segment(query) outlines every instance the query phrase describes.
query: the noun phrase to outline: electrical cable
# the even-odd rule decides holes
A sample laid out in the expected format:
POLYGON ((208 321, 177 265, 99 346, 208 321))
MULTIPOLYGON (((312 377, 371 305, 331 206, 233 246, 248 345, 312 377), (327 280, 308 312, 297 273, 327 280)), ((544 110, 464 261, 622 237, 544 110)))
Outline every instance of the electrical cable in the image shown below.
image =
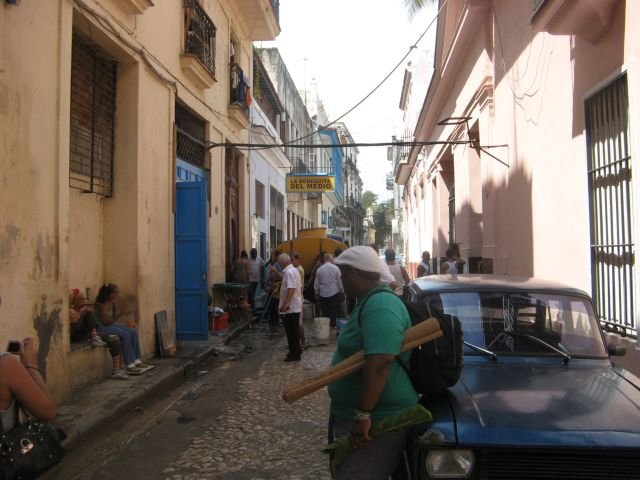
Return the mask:
MULTIPOLYGON (((317 130, 323 130, 336 123, 356 109, 377 91, 404 62, 409 55, 417 48, 418 44, 428 32, 447 4, 449 0, 444 0, 438 11, 426 28, 420 35, 416 41, 409 48, 409 50, 387 75, 364 97, 344 113, 334 120, 323 126, 319 126, 317 130)), ((282 144, 282 146, 293 146, 292 143, 301 141, 317 133, 319 133, 316 131, 282 144)))
MULTIPOLYGON (((379 147, 386 146, 399 147, 410 146, 408 147, 419 146, 448 145, 471 145, 475 148, 502 148, 508 145, 491 145, 477 146, 474 140, 442 140, 440 141, 414 141, 396 142, 392 141, 386 142, 363 142, 341 143, 337 146, 349 148, 360 147, 379 147)), ((209 149, 218 147, 227 148, 235 148, 248 151, 281 148, 285 145, 279 144, 241 143, 225 142, 220 143, 211 143, 205 148, 209 149)), ((309 149, 318 148, 331 148, 333 145, 321 144, 303 144, 287 145, 291 148, 309 149)))

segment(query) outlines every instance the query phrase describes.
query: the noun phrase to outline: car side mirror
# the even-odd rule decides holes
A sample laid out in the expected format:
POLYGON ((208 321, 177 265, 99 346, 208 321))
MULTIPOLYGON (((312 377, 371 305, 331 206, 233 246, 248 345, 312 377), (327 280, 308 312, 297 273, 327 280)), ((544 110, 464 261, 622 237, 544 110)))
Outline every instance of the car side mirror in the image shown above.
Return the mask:
POLYGON ((608 344, 607 347, 608 354, 611 356, 624 356, 626 353, 626 347, 622 345, 608 344))

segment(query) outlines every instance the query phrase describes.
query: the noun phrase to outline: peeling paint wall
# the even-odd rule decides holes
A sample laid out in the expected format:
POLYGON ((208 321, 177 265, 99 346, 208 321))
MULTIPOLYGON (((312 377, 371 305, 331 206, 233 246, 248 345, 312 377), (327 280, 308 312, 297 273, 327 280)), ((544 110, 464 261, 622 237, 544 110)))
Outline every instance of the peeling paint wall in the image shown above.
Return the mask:
POLYGON ((88 299, 92 300, 98 292, 98 288, 104 277, 103 270, 103 224, 102 199, 96 195, 83 193, 79 190, 71 189, 70 194, 69 243, 69 288, 79 288, 83 294, 88 294, 88 299))
POLYGON ((0 345, 11 339, 36 338, 39 345, 38 362, 58 398, 63 397, 69 387, 64 369, 64 338, 66 330, 61 315, 65 287, 61 283, 62 273, 60 269, 61 234, 66 226, 59 221, 61 212, 66 214, 66 208, 61 206, 61 191, 59 183, 60 164, 65 161, 59 150, 61 128, 58 90, 60 81, 59 18, 60 2, 45 2, 35 5, 23 1, 19 6, 1 5, 0 10, 0 159, 0 296, 2 300, 0 307, 0 345))

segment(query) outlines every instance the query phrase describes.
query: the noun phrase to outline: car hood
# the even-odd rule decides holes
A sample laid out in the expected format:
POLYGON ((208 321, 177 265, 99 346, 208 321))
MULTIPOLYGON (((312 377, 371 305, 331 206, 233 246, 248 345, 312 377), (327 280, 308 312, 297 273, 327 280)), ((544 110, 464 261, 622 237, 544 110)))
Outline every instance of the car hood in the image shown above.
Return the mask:
POLYGON ((573 362, 564 367, 559 361, 553 365, 495 364, 465 364, 459 383, 448 392, 447 399, 456 427, 458 444, 463 445, 488 445, 493 444, 514 445, 605 445, 609 447, 624 447, 640 445, 640 392, 637 386, 614 371, 607 361, 593 361, 586 367, 573 362))

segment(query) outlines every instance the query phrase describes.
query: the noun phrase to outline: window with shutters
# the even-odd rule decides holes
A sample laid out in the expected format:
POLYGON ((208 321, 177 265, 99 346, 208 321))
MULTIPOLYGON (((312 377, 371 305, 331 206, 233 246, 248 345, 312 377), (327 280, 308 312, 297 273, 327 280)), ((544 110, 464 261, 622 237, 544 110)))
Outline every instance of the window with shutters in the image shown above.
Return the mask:
POLYGON ((74 34, 72 45, 72 56, 70 122, 70 154, 69 183, 70 187, 111 197, 113 190, 113 158, 115 133, 116 78, 117 64, 95 47, 74 34))
POLYGON ((255 179, 255 212, 258 217, 264 219, 265 217, 265 186, 259 181, 255 179))

